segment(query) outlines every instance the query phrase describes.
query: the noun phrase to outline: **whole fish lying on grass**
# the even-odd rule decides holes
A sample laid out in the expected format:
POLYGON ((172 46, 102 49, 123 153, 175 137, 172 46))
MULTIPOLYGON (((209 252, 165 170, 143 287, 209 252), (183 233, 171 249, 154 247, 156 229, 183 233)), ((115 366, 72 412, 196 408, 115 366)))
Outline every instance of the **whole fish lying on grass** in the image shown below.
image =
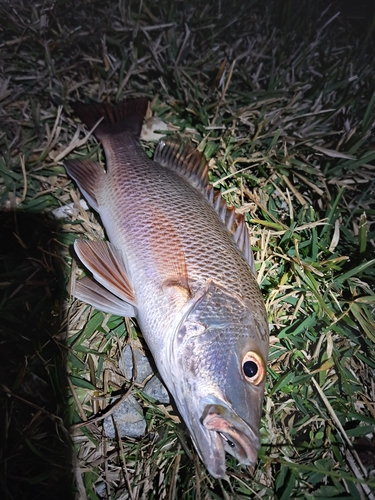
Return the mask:
POLYGON ((190 142, 167 138, 160 140, 152 162, 145 153, 138 140, 148 103, 146 98, 139 98, 113 107, 107 104, 72 104, 76 115, 91 129, 102 118, 94 133, 103 145, 106 157, 106 172, 92 159, 66 161, 66 171, 76 182, 89 203, 100 215, 110 242, 75 241, 75 250, 80 259, 92 273, 94 279, 86 277, 77 283, 75 296, 102 311, 118 315, 136 317, 158 369, 176 404, 202 460, 211 474, 218 478, 226 476, 225 452, 232 454, 241 464, 254 465, 260 445, 259 430, 268 354, 268 325, 263 299, 256 281, 254 264, 245 219, 230 208, 208 182, 208 166, 202 154, 193 148, 190 142))

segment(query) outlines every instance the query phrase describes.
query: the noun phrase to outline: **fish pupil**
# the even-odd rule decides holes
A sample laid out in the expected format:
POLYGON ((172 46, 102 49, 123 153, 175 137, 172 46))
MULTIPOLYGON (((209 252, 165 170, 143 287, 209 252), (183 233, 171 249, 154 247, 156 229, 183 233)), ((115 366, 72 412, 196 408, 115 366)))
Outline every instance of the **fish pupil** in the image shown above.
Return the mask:
POLYGON ((258 372, 258 368, 257 364, 253 361, 246 361, 243 365, 243 369, 245 376, 249 378, 253 378, 258 372))

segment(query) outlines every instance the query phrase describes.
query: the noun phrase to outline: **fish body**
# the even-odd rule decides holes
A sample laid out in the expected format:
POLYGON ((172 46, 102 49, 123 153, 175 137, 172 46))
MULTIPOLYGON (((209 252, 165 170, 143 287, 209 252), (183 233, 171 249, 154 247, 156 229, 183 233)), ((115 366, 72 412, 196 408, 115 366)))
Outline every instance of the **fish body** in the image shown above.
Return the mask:
POLYGON ((263 299, 256 281, 254 265, 246 226, 243 218, 230 209, 208 183, 207 166, 203 156, 189 142, 169 138, 160 141, 152 161, 144 152, 138 138, 148 101, 143 98, 123 103, 115 107, 105 104, 75 104, 72 109, 90 129, 102 118, 94 133, 103 145, 106 158, 106 172, 94 160, 72 160, 65 163, 66 170, 77 183, 90 204, 99 213, 110 242, 77 241, 75 247, 77 254, 94 276, 78 281, 75 296, 104 311, 136 318, 162 378, 172 395, 200 456, 213 477, 225 477, 225 451, 231 453, 243 464, 254 465, 260 445, 259 430, 268 352, 268 324, 263 299))

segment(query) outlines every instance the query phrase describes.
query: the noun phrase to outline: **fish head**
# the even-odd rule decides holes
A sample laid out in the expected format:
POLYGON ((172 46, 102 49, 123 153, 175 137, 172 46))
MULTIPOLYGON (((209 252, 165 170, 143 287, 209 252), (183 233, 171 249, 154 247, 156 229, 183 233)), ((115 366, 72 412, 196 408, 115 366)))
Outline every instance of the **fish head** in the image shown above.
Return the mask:
POLYGON ((175 333, 170 354, 169 365, 173 371, 169 386, 179 411, 190 433, 196 449, 211 475, 218 478, 225 477, 225 452, 233 455, 239 463, 251 466, 255 464, 260 446, 259 430, 262 408, 268 352, 268 325, 264 307, 255 307, 249 300, 245 300, 228 293, 212 282, 201 297, 197 300, 184 317, 175 333))

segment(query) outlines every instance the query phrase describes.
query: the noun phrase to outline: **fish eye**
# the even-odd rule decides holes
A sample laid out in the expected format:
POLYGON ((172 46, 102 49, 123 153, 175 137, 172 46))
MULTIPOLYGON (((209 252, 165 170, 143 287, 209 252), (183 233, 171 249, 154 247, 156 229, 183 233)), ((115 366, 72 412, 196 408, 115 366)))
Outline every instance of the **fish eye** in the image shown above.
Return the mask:
POLYGON ((246 377, 251 378, 255 377, 257 374, 258 370, 258 366, 255 362, 251 360, 252 361, 248 360, 250 361, 246 361, 243 366, 243 370, 246 377))
POLYGON ((244 355, 242 362, 242 368, 243 374, 248 381, 254 385, 258 385, 264 378, 265 374, 265 366, 263 361, 260 355, 253 351, 249 351, 244 355))

